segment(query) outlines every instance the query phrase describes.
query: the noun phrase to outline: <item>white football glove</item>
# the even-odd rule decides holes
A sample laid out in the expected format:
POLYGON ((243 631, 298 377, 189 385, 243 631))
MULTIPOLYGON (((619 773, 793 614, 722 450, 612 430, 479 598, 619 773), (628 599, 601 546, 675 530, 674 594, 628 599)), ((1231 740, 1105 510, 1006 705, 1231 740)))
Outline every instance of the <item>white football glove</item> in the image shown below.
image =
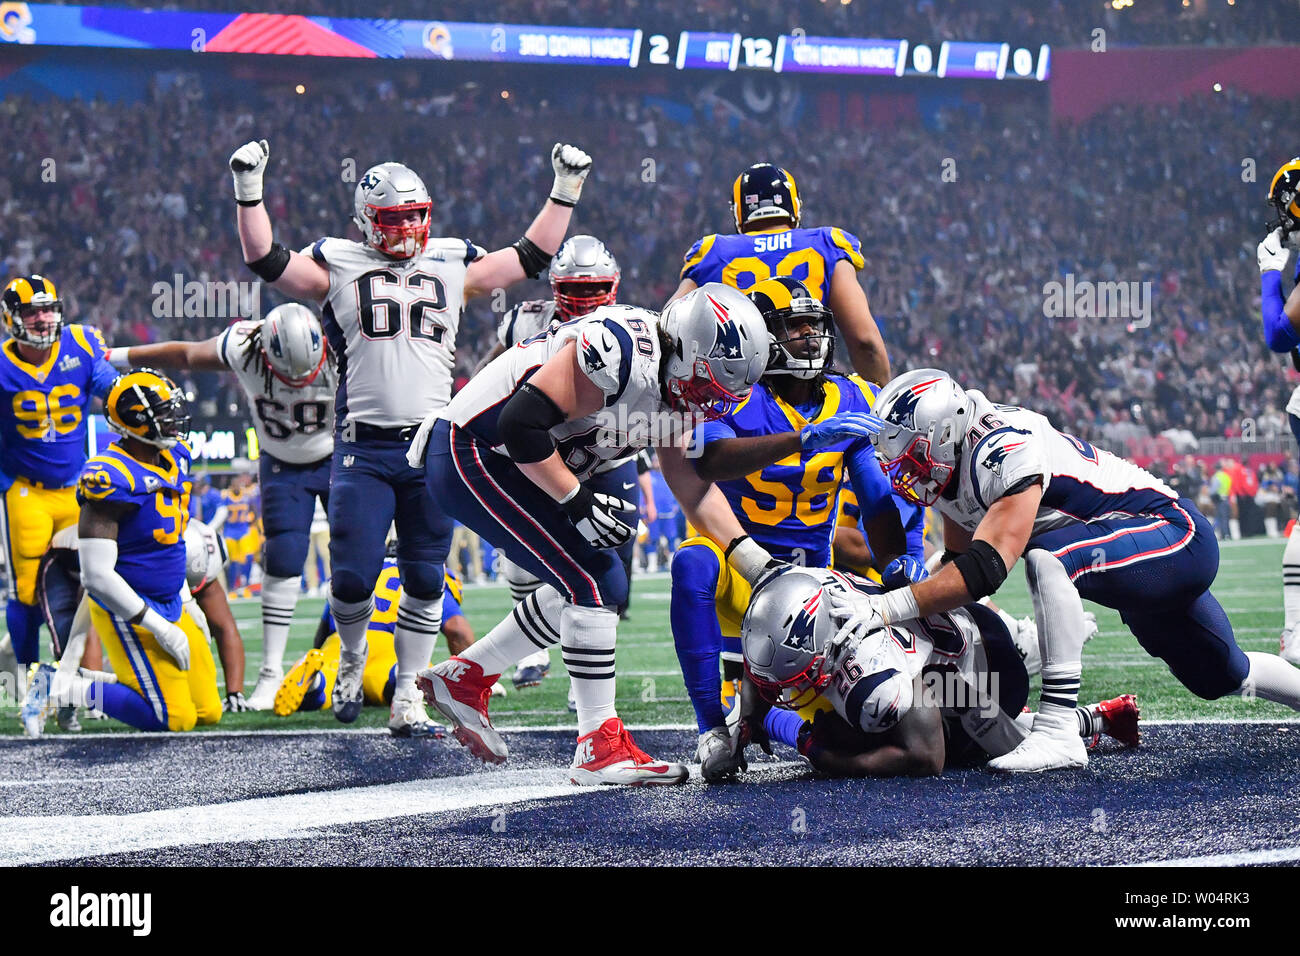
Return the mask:
POLYGON ((259 203, 263 197, 263 178, 269 158, 269 146, 267 140, 248 142, 239 148, 230 156, 229 164, 233 175, 235 198, 239 203, 259 203))
POLYGON ((826 669, 830 671, 837 669, 848 649, 869 633, 885 626, 886 622, 881 610, 881 601, 878 596, 860 594, 840 588, 827 588, 824 592, 828 600, 831 619, 840 623, 840 628, 828 643, 825 653, 826 669))
POLYGON ((1289 253, 1284 243, 1280 226, 1268 234, 1259 244, 1257 248, 1257 259, 1261 274, 1270 271, 1281 271, 1285 269, 1289 258, 1289 253))
POLYGON ((146 612, 140 624, 153 634, 164 651, 173 659, 180 670, 185 671, 189 669, 190 663, 189 637, 178 625, 168 621, 151 607, 146 612))
POLYGON ((572 145, 556 143, 553 148, 551 156, 555 177, 550 197, 554 201, 571 206, 577 203, 584 183, 592 167, 592 158, 580 148, 572 145))
POLYGON ((568 518, 587 541, 596 549, 613 549, 631 540, 635 532, 635 528, 616 517, 620 512, 630 517, 635 515, 636 508, 627 501, 610 495, 593 493, 580 483, 568 497, 560 502, 568 518))

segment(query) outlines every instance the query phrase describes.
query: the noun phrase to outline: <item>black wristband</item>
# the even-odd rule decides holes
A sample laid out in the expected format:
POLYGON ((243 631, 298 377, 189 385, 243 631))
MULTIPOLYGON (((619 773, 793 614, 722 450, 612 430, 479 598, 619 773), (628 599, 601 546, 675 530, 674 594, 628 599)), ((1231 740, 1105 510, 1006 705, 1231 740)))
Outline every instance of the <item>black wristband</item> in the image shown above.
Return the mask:
POLYGON ((525 235, 512 244, 512 245, 528 278, 536 279, 549 264, 554 255, 546 253, 525 235))
POLYGON ((558 198, 553 195, 548 197, 550 201, 556 204, 570 208, 575 207, 577 203, 558 198))
POLYGON ((946 564, 952 562, 964 552, 960 552, 945 548, 945 549, 941 557, 941 564, 946 564))
POLYGON ((245 207, 253 207, 262 204, 263 200, 259 198, 256 200, 237 200, 237 205, 245 207))
POLYGON ((285 270, 290 260, 290 251, 277 242, 272 244, 270 251, 264 256, 254 261, 245 263, 249 269, 265 281, 272 282, 278 280, 285 270))

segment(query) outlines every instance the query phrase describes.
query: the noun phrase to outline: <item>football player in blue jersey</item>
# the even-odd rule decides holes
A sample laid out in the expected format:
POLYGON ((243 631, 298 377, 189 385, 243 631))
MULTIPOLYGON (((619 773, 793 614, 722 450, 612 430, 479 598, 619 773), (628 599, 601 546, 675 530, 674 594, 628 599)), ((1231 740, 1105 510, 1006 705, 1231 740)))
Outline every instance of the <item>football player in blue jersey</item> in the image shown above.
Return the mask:
MULTIPOLYGON (((774 338, 766 372, 747 399, 721 417, 696 428, 694 467, 700 479, 717 483, 747 535, 777 560, 811 567, 828 568, 839 512, 839 496, 846 472, 858 496, 865 533, 887 585, 895 586, 925 576, 919 539, 911 555, 892 490, 874 459, 868 422, 873 396, 863 380, 832 373, 833 314, 796 278, 766 278, 751 289, 748 297, 757 306, 774 338)), ((726 652, 732 671, 741 669, 740 627, 752 586, 727 560, 728 556, 708 536, 698 535, 683 542, 672 562, 671 622, 678 656, 700 729, 698 752, 705 780, 728 778, 742 768, 735 735, 728 727, 721 700, 720 657, 726 652)))
POLYGON ((105 402, 108 425, 123 437, 84 464, 76 490, 80 505, 78 548, 82 582, 91 598, 90 617, 118 682, 110 683, 42 667, 34 679, 23 707, 39 713, 52 706, 93 705, 107 715, 142 730, 185 731, 221 720, 223 708, 217 685, 215 663, 206 638, 190 616, 183 613, 182 589, 186 590, 187 552, 184 535, 188 518, 191 454, 184 440, 190 425, 182 393, 173 382, 151 369, 136 369, 117 378, 105 402))
MULTIPOLYGON (((1264 335, 1270 350, 1281 353, 1291 353, 1293 363, 1300 370, 1300 272, 1300 259, 1296 263, 1291 293, 1284 300, 1281 275, 1287 268, 1290 252, 1286 245, 1289 237, 1293 243, 1300 234, 1300 157, 1295 157, 1283 165, 1275 174, 1270 185, 1269 201, 1279 214, 1277 225, 1258 246, 1257 253, 1261 277, 1261 299, 1264 335)), ((1300 666, 1300 521, 1289 535, 1283 556, 1283 593, 1284 621, 1280 651, 1282 658, 1300 666)), ((1292 394, 1286 408, 1293 432, 1300 441, 1300 386, 1292 394)))
POLYGON ((719 281, 745 292, 762 280, 774 277, 790 277, 802 282, 814 298, 828 306, 843 337, 853 368, 867 380, 883 385, 891 377, 885 346, 856 273, 866 265, 858 238, 838 227, 801 228, 802 203, 793 177, 786 170, 768 163, 754 164, 738 176, 732 187, 731 207, 737 233, 704 235, 687 252, 674 299, 707 282, 719 281))
POLYGON ((104 360, 105 346, 98 330, 75 324, 64 325, 63 306, 53 282, 39 274, 12 279, 3 291, 3 320, 8 339, 0 350, 0 491, 4 491, 0 513, 9 574, 9 590, 5 621, 19 680, 39 657, 39 630, 42 616, 34 601, 38 567, 56 532, 76 523, 78 513, 75 485, 86 459, 87 406, 95 396, 104 397, 118 373, 104 360))

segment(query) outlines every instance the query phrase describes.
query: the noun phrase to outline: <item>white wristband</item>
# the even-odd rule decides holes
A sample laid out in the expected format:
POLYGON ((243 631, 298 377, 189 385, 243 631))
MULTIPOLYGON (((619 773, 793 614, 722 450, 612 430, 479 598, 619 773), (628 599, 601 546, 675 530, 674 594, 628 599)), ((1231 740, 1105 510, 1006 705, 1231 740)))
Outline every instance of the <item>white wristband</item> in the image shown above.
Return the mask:
POLYGON ((764 568, 772 559, 771 555, 751 537, 747 536, 732 549, 727 557, 728 563, 751 585, 758 579, 764 568))
POLYGON ((120 371, 128 371, 131 367, 129 356, 130 349, 126 347, 109 348, 106 353, 106 359, 111 366, 120 371))
POLYGON ((880 611, 886 624, 893 624, 902 621, 912 620, 921 617, 912 586, 896 589, 881 596, 880 611))

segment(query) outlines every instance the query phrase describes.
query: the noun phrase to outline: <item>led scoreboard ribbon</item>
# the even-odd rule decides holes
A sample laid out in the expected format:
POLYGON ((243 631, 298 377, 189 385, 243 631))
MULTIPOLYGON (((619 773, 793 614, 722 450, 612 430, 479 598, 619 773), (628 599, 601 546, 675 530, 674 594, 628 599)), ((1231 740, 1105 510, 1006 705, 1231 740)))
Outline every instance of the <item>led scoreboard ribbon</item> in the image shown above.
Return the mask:
POLYGON ((790 34, 773 39, 732 33, 684 31, 675 36, 634 29, 345 18, 259 13, 222 13, 8 2, 0 0, 0 50, 7 44, 362 58, 395 58, 482 62, 547 63, 651 69, 750 71, 978 79, 1048 79, 1051 52, 1045 44, 1036 51, 1000 43, 946 41, 935 47, 906 40, 818 37, 790 34))

